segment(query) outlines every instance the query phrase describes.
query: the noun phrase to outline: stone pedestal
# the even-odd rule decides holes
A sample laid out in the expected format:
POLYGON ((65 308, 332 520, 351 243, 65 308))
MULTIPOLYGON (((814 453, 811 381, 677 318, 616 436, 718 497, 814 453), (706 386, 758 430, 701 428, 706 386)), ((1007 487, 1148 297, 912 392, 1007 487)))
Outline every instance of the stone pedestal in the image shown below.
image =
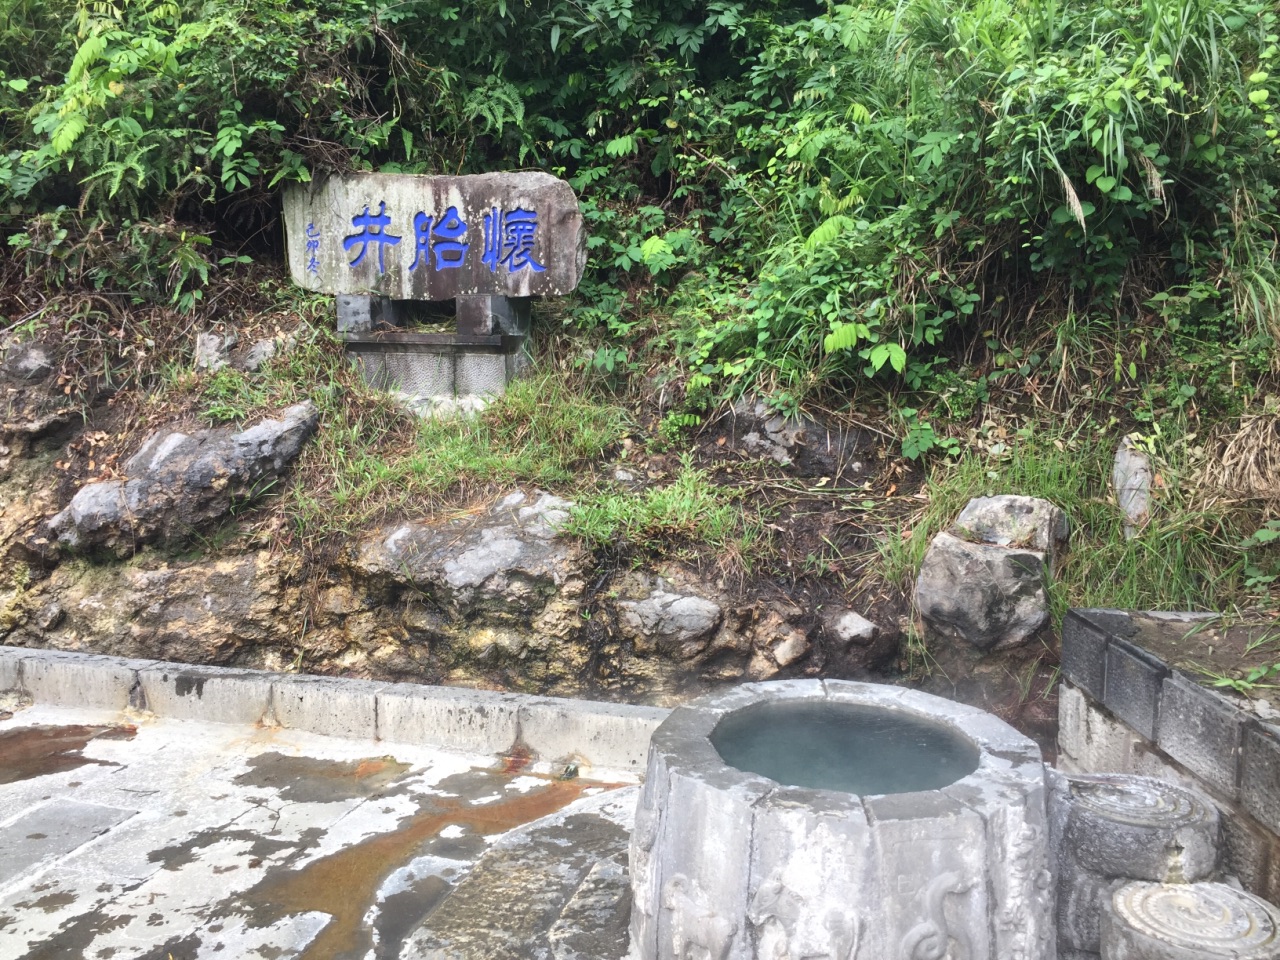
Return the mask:
POLYGON ((485 336, 496 334, 526 337, 530 327, 530 297, 478 296, 459 296, 456 300, 457 332, 461 336, 485 336))
POLYGON ((1155 779, 1125 775, 1063 777, 1051 795, 1050 816, 1056 827, 1054 847, 1057 870, 1057 919, 1060 949, 1096 953, 1100 948, 1103 907, 1114 890, 1132 880, 1187 883, 1209 879, 1215 873, 1218 859, 1219 815, 1212 803, 1197 792, 1155 779))

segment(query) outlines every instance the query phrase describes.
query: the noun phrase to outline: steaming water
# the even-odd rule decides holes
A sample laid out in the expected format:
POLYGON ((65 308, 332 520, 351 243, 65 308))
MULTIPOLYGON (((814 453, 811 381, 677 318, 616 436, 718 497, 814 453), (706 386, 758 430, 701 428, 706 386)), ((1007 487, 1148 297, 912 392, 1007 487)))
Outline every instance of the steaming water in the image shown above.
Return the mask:
POLYGON ((898 711, 861 705, 811 701, 785 701, 756 705, 729 714, 715 727, 710 739, 724 761, 741 770, 757 773, 783 784, 868 795, 912 792, 942 788, 976 770, 980 753, 971 742, 946 727, 898 711))

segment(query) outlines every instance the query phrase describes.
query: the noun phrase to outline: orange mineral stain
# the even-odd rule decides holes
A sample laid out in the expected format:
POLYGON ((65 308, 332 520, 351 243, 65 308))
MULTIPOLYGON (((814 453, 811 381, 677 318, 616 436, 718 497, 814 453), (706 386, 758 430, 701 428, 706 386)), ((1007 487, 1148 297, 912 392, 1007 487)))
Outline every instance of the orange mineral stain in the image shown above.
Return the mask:
POLYGON ((454 824, 481 835, 500 834, 559 810, 580 797, 584 789, 602 785, 576 781, 548 781, 544 787, 487 804, 471 806, 464 799, 453 797, 427 797, 424 802, 431 805, 410 817, 391 833, 376 835, 295 870, 282 870, 268 875, 245 896, 252 905, 256 923, 269 924, 290 915, 313 911, 326 913, 332 918, 295 960, 333 960, 345 957, 363 957, 372 946, 372 937, 363 920, 385 877, 414 857, 421 845, 454 824))

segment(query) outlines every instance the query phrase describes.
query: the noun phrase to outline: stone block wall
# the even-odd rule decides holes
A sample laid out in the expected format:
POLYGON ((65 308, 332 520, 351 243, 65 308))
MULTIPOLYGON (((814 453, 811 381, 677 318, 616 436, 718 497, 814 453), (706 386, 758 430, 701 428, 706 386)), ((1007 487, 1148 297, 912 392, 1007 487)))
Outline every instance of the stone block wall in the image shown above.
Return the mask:
POLYGON ((1073 609, 1065 616, 1062 634, 1062 679, 1059 702, 1059 767, 1066 773, 1125 773, 1153 777, 1196 788, 1211 798, 1221 813, 1225 872, 1237 877, 1246 889, 1272 902, 1280 902, 1280 726, 1266 723, 1231 700, 1167 664, 1134 642, 1139 614, 1111 610, 1073 609))

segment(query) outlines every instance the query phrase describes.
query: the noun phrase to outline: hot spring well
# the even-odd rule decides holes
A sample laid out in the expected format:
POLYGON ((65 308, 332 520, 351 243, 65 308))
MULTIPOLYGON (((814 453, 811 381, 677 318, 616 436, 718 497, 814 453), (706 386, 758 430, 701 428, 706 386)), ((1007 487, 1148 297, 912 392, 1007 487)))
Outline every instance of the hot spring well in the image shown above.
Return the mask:
POLYGON ((750 684, 679 707, 654 733, 631 843, 632 947, 641 960, 941 960, 1025 960, 1052 955, 1054 944, 1046 833, 1044 768, 1036 744, 984 711, 902 688, 847 682, 813 680, 750 684))

